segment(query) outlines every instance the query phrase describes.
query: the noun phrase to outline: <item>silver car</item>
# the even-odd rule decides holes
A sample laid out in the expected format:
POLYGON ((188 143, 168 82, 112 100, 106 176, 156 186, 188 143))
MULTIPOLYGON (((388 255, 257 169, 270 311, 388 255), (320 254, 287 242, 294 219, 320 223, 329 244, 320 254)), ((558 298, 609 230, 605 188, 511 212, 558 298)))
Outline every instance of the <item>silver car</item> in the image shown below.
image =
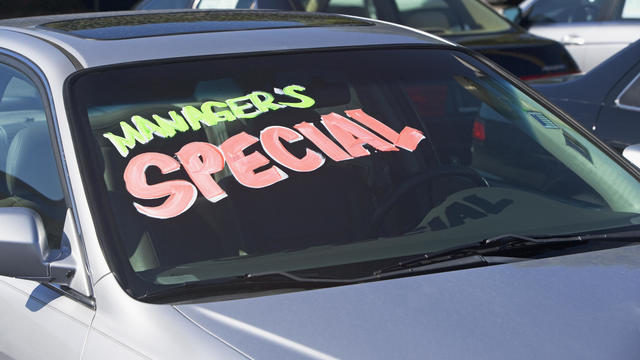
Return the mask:
POLYGON ((505 15, 511 20, 527 28, 531 33, 558 41, 563 43, 582 71, 587 72, 594 67, 634 41, 640 38, 640 0, 526 0, 520 4, 518 8, 505 9, 505 15))
POLYGON ((640 172, 511 75, 471 51, 416 30, 355 17, 301 13, 184 11, 178 12, 91 14, 9 20, 0 22, 0 168, 2 172, 0 218, 0 359, 461 359, 637 359, 640 301, 640 172))

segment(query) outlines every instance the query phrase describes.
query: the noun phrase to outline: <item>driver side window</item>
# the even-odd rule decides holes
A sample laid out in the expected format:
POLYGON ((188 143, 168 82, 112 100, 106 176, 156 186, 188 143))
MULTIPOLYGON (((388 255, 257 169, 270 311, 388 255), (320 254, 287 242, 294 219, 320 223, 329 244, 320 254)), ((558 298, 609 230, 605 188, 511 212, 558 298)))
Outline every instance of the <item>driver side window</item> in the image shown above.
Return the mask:
POLYGON ((34 210, 43 218, 50 247, 59 248, 66 207, 51 142, 43 99, 37 87, 31 79, 16 68, 0 63, 0 207, 26 207, 34 210))
POLYGON ((565 0, 561 1, 553 0, 540 0, 536 2, 531 11, 527 16, 526 21, 528 26, 539 24, 562 23, 590 22, 599 20, 603 2, 602 0, 565 0))

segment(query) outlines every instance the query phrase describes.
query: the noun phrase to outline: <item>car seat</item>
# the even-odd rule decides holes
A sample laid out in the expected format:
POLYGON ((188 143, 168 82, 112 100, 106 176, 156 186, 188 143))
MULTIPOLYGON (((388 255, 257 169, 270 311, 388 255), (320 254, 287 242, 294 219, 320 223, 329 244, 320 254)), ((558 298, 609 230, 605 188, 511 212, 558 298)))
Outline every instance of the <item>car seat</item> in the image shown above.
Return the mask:
POLYGON ((7 151, 6 164, 6 183, 9 194, 7 198, 0 200, 0 207, 28 207, 39 213, 44 222, 50 247, 55 248, 59 247, 66 209, 63 193, 46 122, 34 122, 18 132, 13 138, 7 151))

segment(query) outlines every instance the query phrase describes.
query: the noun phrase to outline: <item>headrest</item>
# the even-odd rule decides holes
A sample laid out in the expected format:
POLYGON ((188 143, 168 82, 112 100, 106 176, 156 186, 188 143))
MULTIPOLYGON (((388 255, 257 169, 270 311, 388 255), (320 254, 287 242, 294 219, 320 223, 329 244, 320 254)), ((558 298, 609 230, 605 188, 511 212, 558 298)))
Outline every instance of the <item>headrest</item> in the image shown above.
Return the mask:
POLYGON ((6 170, 7 188, 12 195, 26 198, 36 190, 36 196, 40 194, 51 200, 57 201, 63 198, 62 189, 58 174, 48 129, 46 122, 34 122, 18 132, 12 140, 7 153, 6 170))

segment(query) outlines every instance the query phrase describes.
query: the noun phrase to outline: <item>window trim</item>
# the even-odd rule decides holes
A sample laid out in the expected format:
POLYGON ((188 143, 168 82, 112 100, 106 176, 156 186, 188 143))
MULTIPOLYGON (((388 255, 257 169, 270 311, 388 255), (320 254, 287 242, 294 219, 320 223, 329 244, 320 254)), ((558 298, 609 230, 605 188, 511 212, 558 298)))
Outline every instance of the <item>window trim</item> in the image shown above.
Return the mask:
POLYGON ((615 106, 622 109, 640 112, 640 106, 627 105, 620 102, 621 97, 629 90, 629 88, 637 82, 640 82, 640 71, 623 89, 618 95, 615 99, 614 102, 615 106))
POLYGON ((51 288, 91 308, 95 308, 95 301, 93 295, 93 283, 89 269, 88 258, 80 222, 67 165, 63 160, 64 154, 58 120, 53 100, 53 95, 47 78, 43 71, 32 61, 20 54, 0 47, 0 64, 14 68, 33 82, 43 102, 43 106, 55 161, 66 207, 70 210, 78 237, 78 245, 82 252, 78 258, 82 259, 78 265, 84 267, 84 276, 88 277, 90 297, 71 289, 54 284, 46 284, 51 288))

